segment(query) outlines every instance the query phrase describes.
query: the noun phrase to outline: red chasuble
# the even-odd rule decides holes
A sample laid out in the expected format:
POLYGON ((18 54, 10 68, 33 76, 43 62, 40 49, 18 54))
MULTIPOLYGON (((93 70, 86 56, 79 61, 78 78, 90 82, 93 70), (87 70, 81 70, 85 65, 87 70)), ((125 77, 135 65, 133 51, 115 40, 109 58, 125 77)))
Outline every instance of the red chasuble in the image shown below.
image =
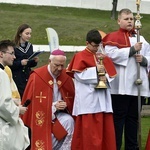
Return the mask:
POLYGON ((129 39, 129 36, 133 36, 132 35, 137 33, 133 30, 132 30, 129 32, 126 30, 120 28, 119 30, 106 35, 103 39, 103 46, 105 47, 106 45, 117 46, 119 48, 131 47, 129 39))
MULTIPOLYGON (((74 55, 74 56, 67 69, 67 74, 71 76, 72 78, 74 73, 75 72, 81 72, 86 69, 90 67, 92 67, 96 66, 97 59, 94 53, 93 53, 88 49, 86 47, 86 49, 74 55)), ((116 76, 117 73, 113 63, 111 59, 107 56, 104 56, 103 54, 103 63, 106 71, 110 77, 112 77, 116 76)))
MULTIPOLYGON (((23 96, 22 103, 22 104, 28 99, 32 100, 31 101, 31 102, 26 113, 22 116, 22 118, 25 124, 26 125, 31 128, 31 150, 52 150, 51 128, 52 110, 51 110, 53 94, 53 79, 49 73, 47 69, 47 66, 45 66, 34 70, 31 74, 29 79, 23 96)), ((57 84, 62 96, 62 99, 67 102, 68 110, 68 111, 71 115, 72 112, 74 96, 74 86, 72 78, 71 78, 66 74, 66 70, 63 70, 61 74, 57 79, 57 84)))

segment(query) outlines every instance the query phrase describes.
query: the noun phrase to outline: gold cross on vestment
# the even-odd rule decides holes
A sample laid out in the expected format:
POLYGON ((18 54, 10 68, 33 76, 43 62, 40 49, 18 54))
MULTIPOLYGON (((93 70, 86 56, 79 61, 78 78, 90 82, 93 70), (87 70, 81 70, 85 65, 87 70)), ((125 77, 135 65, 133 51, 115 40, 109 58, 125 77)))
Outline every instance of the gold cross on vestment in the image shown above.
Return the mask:
POLYGON ((40 103, 42 103, 42 100, 43 98, 46 99, 46 96, 42 96, 42 92, 41 91, 39 96, 37 96, 35 97, 40 99, 40 103))
POLYGON ((68 98, 68 99, 73 97, 69 96, 69 93, 67 91, 67 96, 64 98, 68 98))

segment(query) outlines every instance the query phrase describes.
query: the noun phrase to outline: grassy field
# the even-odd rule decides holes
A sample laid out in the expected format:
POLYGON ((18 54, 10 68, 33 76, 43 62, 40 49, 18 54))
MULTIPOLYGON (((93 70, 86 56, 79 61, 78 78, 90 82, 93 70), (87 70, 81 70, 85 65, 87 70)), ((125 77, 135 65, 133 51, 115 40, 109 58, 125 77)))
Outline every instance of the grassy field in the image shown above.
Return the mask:
MULTIPOLYGON (((45 28, 50 27, 54 28, 57 32, 59 37, 59 41, 60 45, 75 45, 79 46, 81 45, 85 45, 85 37, 87 32, 92 29, 98 29, 108 33, 118 29, 117 20, 111 20, 110 17, 111 14, 110 11, 105 11, 88 9, 66 8, 60 7, 38 6, 24 5, 4 4, 0 3, 0 14, 1 18, 0 29, 0 40, 5 39, 13 39, 17 29, 20 24, 24 23, 28 23, 32 28, 32 37, 30 42, 33 44, 48 44, 48 41, 45 28)), ((146 39, 146 40, 150 42, 150 38, 149 25, 150 15, 142 14, 143 18, 141 20, 142 26, 141 33, 146 39)), ((150 117, 142 117, 142 145, 144 150, 145 145, 148 132, 150 125, 150 117)), ((43 66, 48 63, 49 52, 47 52, 40 55, 40 60, 37 67, 43 66)), ((68 64, 74 53, 66 53, 67 57, 67 64, 68 64)))
MULTIPOLYGON (((48 44, 47 36, 46 33, 45 28, 50 27, 54 28, 57 32, 59 37, 60 45, 85 45, 85 36, 88 31, 95 28, 101 30, 102 30, 107 33, 108 33, 117 29, 118 29, 117 21, 115 20, 110 20, 111 12, 109 11, 96 10, 88 9, 66 8, 62 7, 38 6, 24 5, 6 4, 0 3, 0 14, 1 18, 0 29, 0 40, 3 39, 13 39, 13 38, 18 26, 23 23, 27 23, 31 26, 33 31, 32 33, 32 37, 31 42, 34 44, 48 44)), ((141 34, 148 40, 146 41, 150 41, 150 37, 149 26, 150 15, 142 14, 140 15, 144 17, 141 20, 142 25, 141 34)))
POLYGON ((145 146, 147 139, 148 134, 150 127, 150 116, 148 117, 142 117, 141 122, 141 129, 142 143, 142 150, 145 150, 145 146))
MULTIPOLYGON (((142 145, 142 150, 145 150, 146 143, 148 134, 150 127, 150 116, 148 117, 142 117, 141 120, 141 137, 142 141, 141 139, 142 143, 141 141, 142 145)), ((123 150, 123 148, 121 149, 123 150)))
MULTIPOLYGON (((148 117, 142 117, 141 120, 141 139, 142 149, 140 150, 145 150, 145 148, 146 144, 149 131, 150 127, 150 116, 148 117)), ((124 150, 124 142, 123 142, 121 150, 124 150)))

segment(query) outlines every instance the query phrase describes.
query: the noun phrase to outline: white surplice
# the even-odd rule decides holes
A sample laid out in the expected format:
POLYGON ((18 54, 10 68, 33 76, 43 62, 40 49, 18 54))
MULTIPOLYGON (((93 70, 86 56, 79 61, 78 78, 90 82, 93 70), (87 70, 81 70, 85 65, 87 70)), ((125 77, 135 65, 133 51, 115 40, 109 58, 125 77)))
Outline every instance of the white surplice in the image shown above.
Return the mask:
MULTIPOLYGON (((106 112, 107 113, 112 112, 112 108, 110 90, 109 85, 107 89, 95 89, 95 88, 98 83, 97 78, 97 74, 96 67, 91 67, 86 69, 80 73, 79 72, 75 72, 74 76, 75 90, 75 97, 73 111, 73 115, 77 116, 81 114, 90 114, 102 112, 106 112)), ((111 81, 108 76, 108 81, 111 81)))
POLYGON ((23 121, 20 119, 19 114, 19 107, 17 107, 12 99, 12 93, 10 85, 10 81, 8 77, 8 76, 4 70, 0 69, 0 150, 25 150, 29 144, 28 130, 27 127, 24 126, 23 121))
MULTIPOLYGON (((138 96, 138 89, 136 84, 135 83, 136 79, 137 81, 137 64, 134 56, 129 57, 130 49, 130 47, 118 49, 120 48, 117 48, 119 47, 106 45, 105 47, 105 51, 108 56, 112 59, 115 65, 117 71, 117 75, 116 77, 111 84, 112 90, 111 88, 111 93, 114 94, 122 94, 138 96)), ((140 92, 141 96, 146 96, 146 97, 150 96, 149 85, 148 76, 148 72, 150 68, 150 46, 142 36, 140 36, 140 42, 142 42, 142 49, 140 52, 147 60, 147 67, 140 66, 140 77, 142 80, 142 85, 140 85, 140 92)), ((137 36, 133 37, 129 37, 131 45, 132 46, 134 46, 137 42, 137 36)))

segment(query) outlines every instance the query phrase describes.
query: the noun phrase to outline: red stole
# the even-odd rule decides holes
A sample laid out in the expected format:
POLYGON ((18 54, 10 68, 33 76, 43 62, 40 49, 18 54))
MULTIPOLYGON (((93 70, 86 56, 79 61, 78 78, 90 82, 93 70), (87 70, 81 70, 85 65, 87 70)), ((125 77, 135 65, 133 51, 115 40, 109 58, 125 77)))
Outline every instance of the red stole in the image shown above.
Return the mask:
POLYGON ((106 45, 117 46, 119 48, 131 47, 129 39, 129 36, 133 34, 135 34, 137 33, 133 30, 132 30, 129 32, 126 30, 120 28, 119 30, 106 35, 103 39, 103 46, 105 47, 106 45))
MULTIPOLYGON (((22 117, 23 120, 25 124, 26 125, 31 128, 31 150, 39 149, 44 150, 52 150, 51 128, 51 118, 52 114, 51 110, 53 93, 53 79, 50 75, 47 69, 47 66, 45 66, 34 70, 32 74, 31 74, 24 93, 22 103, 24 103, 26 99, 30 99, 31 101, 30 105, 28 106, 28 110, 22 117)), ((63 70, 61 75, 57 78, 57 81, 58 87, 62 95, 62 99, 67 102, 69 112, 73 111, 72 110, 74 95, 74 88, 72 79, 68 76, 66 75, 65 70, 63 70)))
MULTIPOLYGON (((95 59, 97 59, 94 53, 93 53, 88 49, 86 49, 80 52, 75 54, 69 65, 67 69, 67 74, 71 76, 72 78, 74 73, 75 72, 81 72, 86 69, 90 67, 95 67, 96 65, 97 60, 95 59)), ((117 73, 112 61, 111 60, 108 56, 104 56, 103 61, 104 66, 107 73, 108 73, 110 77, 114 77, 117 73)))

